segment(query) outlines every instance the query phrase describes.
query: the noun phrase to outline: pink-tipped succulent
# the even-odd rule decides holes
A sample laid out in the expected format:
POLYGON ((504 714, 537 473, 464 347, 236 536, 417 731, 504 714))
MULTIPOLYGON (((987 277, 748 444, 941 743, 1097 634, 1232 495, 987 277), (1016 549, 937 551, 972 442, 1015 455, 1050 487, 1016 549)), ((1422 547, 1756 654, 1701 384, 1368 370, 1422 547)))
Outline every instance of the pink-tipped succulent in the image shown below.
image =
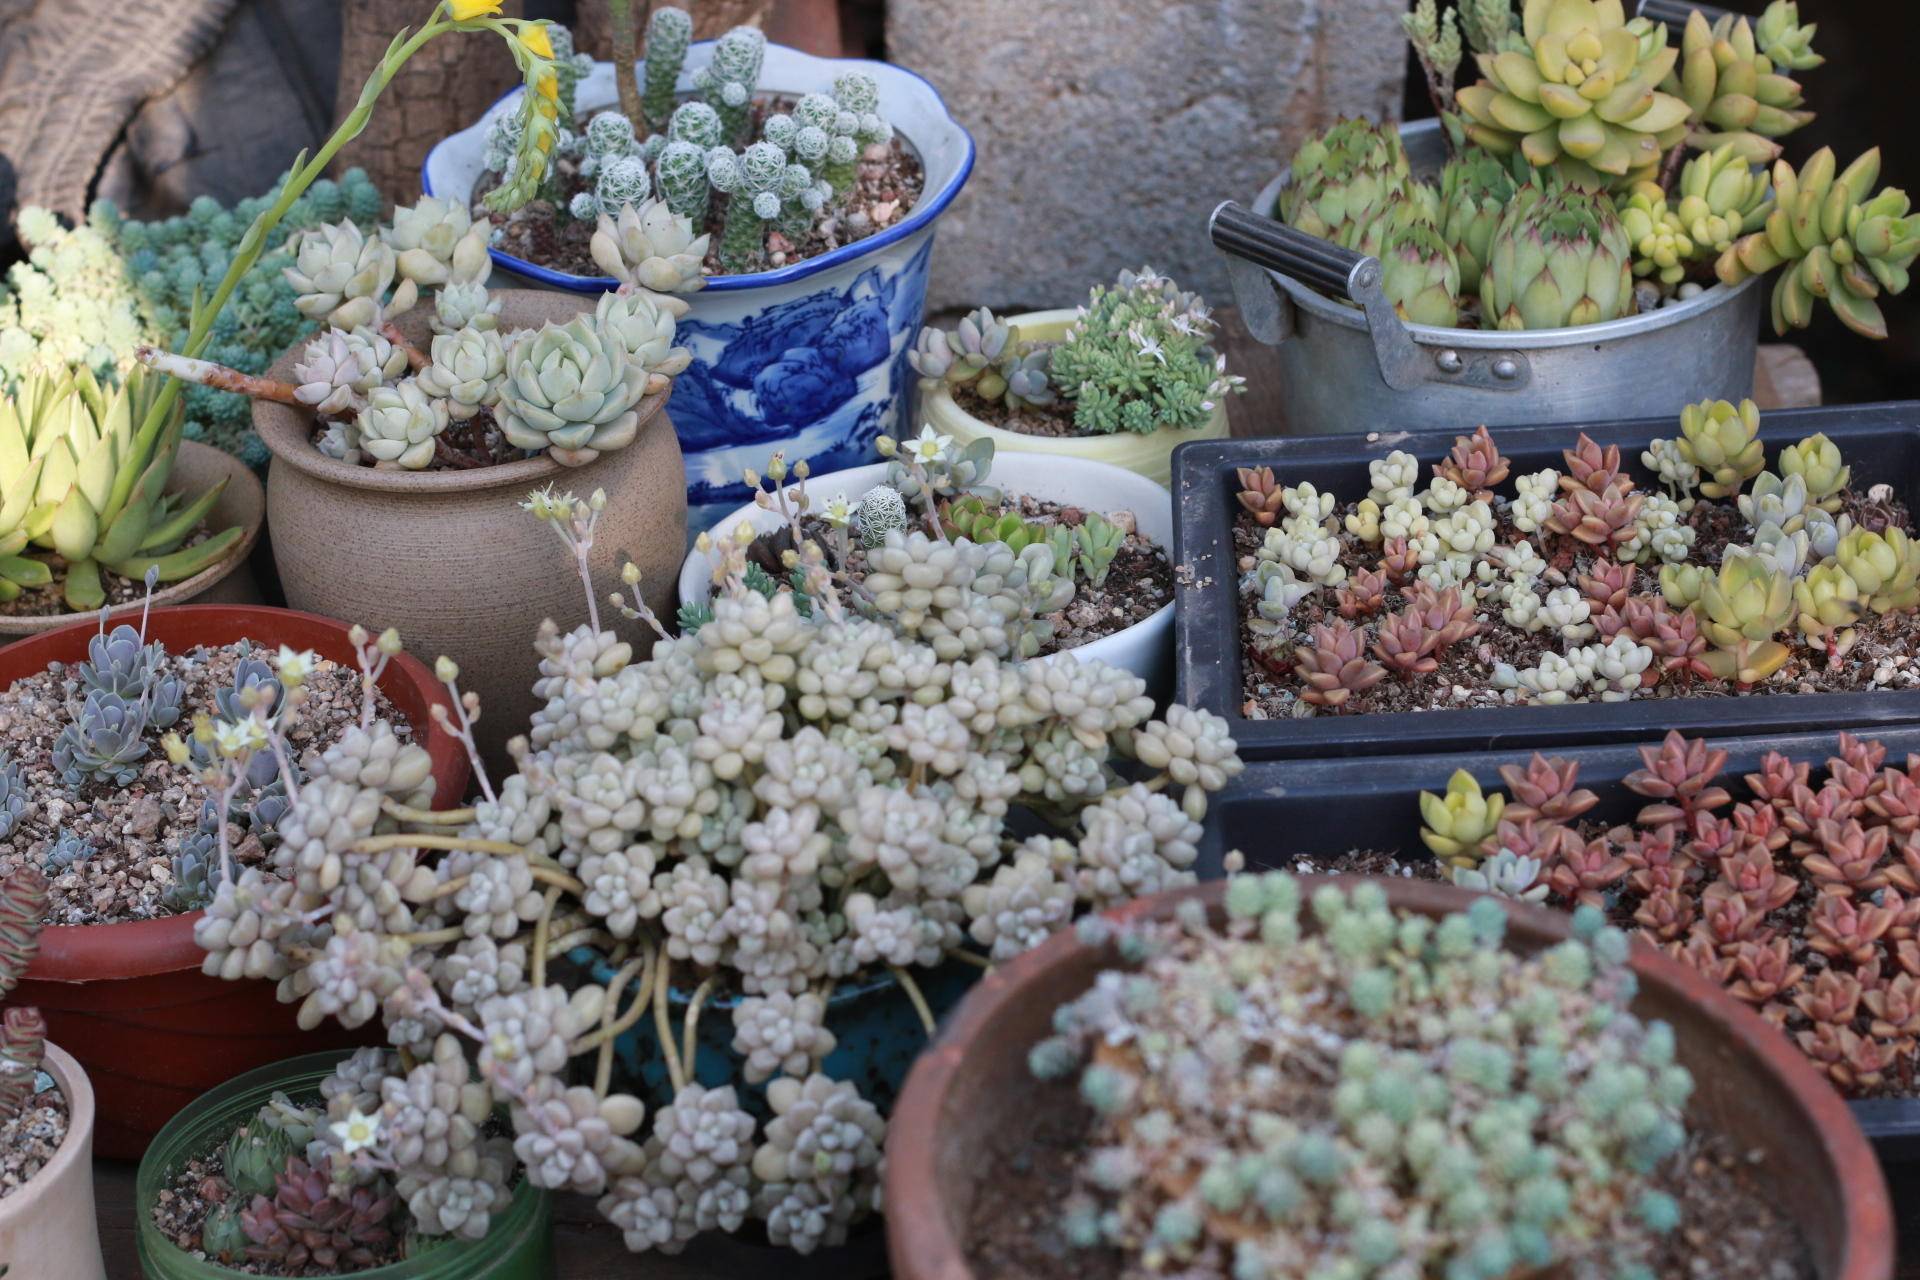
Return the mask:
POLYGON ((1690 610, 1674 610, 1662 596, 1628 596, 1618 607, 1596 608, 1594 620, 1602 639, 1609 640, 1624 632, 1652 650, 1661 676, 1678 676, 1684 680, 1712 677, 1712 671, 1704 659, 1708 641, 1699 631, 1698 617, 1690 610))
POLYGON ((1310 644, 1296 647, 1294 670, 1304 684, 1301 696, 1307 703, 1332 708, 1343 706, 1354 694, 1366 691, 1384 679, 1386 670, 1365 656, 1366 639, 1364 631, 1337 619, 1328 624, 1313 626, 1310 644))
POLYGON ((1435 475, 1452 481, 1468 491, 1478 501, 1491 502, 1493 488, 1509 477, 1510 460, 1501 455, 1486 426, 1482 424, 1473 435, 1457 437, 1448 457, 1433 467, 1435 475))
POLYGON ((284 1274, 305 1274, 310 1266, 325 1275, 374 1265, 378 1251, 392 1240, 391 1222, 397 1201, 375 1186, 359 1186, 336 1193, 326 1172, 311 1169, 304 1160, 294 1157, 276 1181, 274 1197, 258 1196, 240 1213, 242 1229, 250 1242, 247 1252, 252 1261, 274 1265, 284 1274))
POLYGON ((1604 558, 1594 560, 1588 573, 1578 575, 1577 582, 1580 593, 1590 604, 1594 614, 1623 609, 1632 595, 1637 575, 1636 567, 1631 562, 1619 563, 1604 558))
MULTIPOLYGON (((48 889, 46 878, 37 868, 29 867, 17 871, 0 884, 0 1001, 4 1001, 20 981, 38 948, 48 889)), ((34 1093, 34 1082, 45 1056, 46 1024, 38 1008, 9 1006, 0 1017, 0 1119, 17 1115, 34 1093)))
POLYGON ((1351 620, 1360 620, 1371 616, 1384 608, 1387 579, 1384 571, 1361 568, 1354 571, 1347 581, 1336 592, 1337 609, 1341 617, 1351 620))
POLYGON ((1428 625, 1418 609, 1408 607, 1386 617, 1379 624, 1373 652, 1388 668, 1406 675, 1427 674, 1437 669, 1438 661, 1435 654, 1439 646, 1439 633, 1428 625))
POLYGON ((1547 758, 1536 752, 1525 766, 1504 765, 1498 770, 1511 798, 1504 813, 1515 822, 1531 818, 1557 824, 1571 823, 1599 802, 1595 793, 1577 787, 1578 763, 1557 757, 1547 758))
POLYGON ((1726 763, 1727 751, 1710 747, 1702 740, 1686 740, 1676 731, 1670 731, 1659 747, 1638 748, 1645 767, 1627 774, 1623 784, 1636 793, 1661 802, 1642 808, 1637 821, 1650 827, 1681 821, 1696 811, 1718 809, 1732 799, 1724 788, 1710 785, 1726 763))
POLYGON ((1283 512, 1282 489, 1277 483, 1271 468, 1263 466, 1256 468, 1238 468, 1236 474, 1241 487, 1236 496, 1241 506, 1262 526, 1272 526, 1283 512))

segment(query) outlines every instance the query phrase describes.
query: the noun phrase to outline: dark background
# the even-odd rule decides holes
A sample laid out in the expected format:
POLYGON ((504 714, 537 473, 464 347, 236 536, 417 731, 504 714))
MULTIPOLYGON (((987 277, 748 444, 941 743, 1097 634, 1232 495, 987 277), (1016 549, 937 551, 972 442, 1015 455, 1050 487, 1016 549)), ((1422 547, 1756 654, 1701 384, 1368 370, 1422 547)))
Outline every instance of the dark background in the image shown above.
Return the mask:
MULTIPOLYGON (((1812 123, 1784 139, 1785 157, 1797 166, 1821 146, 1831 146, 1842 168, 1874 143, 1882 149, 1881 184, 1920 193, 1920 107, 1916 105, 1913 51, 1920 46, 1920 6, 1900 0, 1799 0, 1801 19, 1819 23, 1813 47, 1827 59, 1824 65, 1799 74, 1808 107, 1818 114, 1812 123)), ((1784 340, 1804 348, 1820 373, 1826 404, 1920 398, 1920 287, 1897 297, 1880 299, 1891 336, 1879 342, 1859 338, 1822 305, 1809 329, 1789 332, 1784 340)), ((1406 102, 1407 119, 1433 116, 1422 73, 1409 54, 1406 102)), ((1758 13, 1763 0, 1747 0, 1730 8, 1758 13)), ((1478 77, 1465 63, 1456 77, 1464 85, 1478 77)), ((1775 341, 1770 322, 1763 314, 1763 340, 1775 341)))

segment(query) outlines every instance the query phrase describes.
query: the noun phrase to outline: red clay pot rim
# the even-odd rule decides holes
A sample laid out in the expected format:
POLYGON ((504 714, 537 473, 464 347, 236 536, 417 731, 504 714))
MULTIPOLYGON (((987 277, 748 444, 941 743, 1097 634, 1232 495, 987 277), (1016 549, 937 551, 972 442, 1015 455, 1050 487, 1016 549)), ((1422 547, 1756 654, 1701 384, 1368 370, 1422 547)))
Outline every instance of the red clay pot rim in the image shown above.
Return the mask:
MULTIPOLYGON (((161 918, 102 924, 46 926, 41 932, 39 949, 24 980, 77 983, 139 978, 200 968, 206 955, 193 940, 193 928, 203 911, 161 918)), ((288 620, 338 637, 335 659, 350 658, 346 623, 303 611, 255 605, 210 604, 157 607, 151 612, 155 621, 247 618, 247 636, 263 645, 279 645, 288 620)), ((49 662, 84 657, 85 639, 98 631, 97 619, 19 640, 0 649, 0 690, 22 676, 44 670, 49 662)), ((436 782, 434 807, 450 807, 463 797, 470 767, 463 745, 432 722, 430 711, 427 725, 421 726, 436 782)), ((436 703, 453 711, 450 696, 422 661, 404 652, 391 661, 379 685, 390 693, 395 686, 412 687, 428 707, 436 703)))
MULTIPOLYGON (((1632 947, 1632 968, 1645 985, 1664 985, 1711 1013, 1732 1043, 1759 1063, 1812 1119, 1820 1135, 1825 1160, 1838 1173, 1844 1247, 1838 1272, 1822 1280, 1887 1280, 1893 1275, 1895 1234, 1891 1204, 1878 1161, 1843 1098, 1784 1035, 1715 984, 1636 938, 1632 947)), ((913 1064, 888 1125, 884 1203, 902 1206, 941 1185, 935 1162, 939 1118, 963 1059, 961 1046, 972 1043, 1003 1006, 1021 998, 1030 980, 1086 948, 1068 927, 1033 949, 983 975, 942 1028, 937 1041, 913 1064)), ((937 1280, 992 1280, 976 1276, 943 1213, 935 1211, 916 1224, 911 1245, 914 1261, 910 1275, 937 1280)), ((1435 914, 1466 909, 1478 895, 1436 882, 1392 880, 1386 885, 1395 906, 1435 914)), ((1214 881, 1135 900, 1102 914, 1113 921, 1169 918, 1180 901, 1197 897, 1216 908, 1227 882, 1214 881)), ((1541 907, 1504 902, 1514 923, 1561 939, 1571 934, 1571 915, 1541 907)), ((1301 875, 1303 901, 1321 883, 1350 888, 1377 879, 1348 875, 1301 875)), ((896 1275, 908 1274, 894 1258, 896 1275)))

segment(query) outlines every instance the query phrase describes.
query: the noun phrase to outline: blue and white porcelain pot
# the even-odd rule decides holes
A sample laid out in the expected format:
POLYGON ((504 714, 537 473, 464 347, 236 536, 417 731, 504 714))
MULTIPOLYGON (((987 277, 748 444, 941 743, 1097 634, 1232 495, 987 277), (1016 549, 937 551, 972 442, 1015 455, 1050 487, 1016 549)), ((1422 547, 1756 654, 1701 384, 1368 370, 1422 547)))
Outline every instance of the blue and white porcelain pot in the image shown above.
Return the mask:
MULTIPOLYGON (((679 323, 679 341, 693 352, 693 365, 676 379, 669 410, 686 460, 690 538, 751 497, 740 477, 746 467, 762 468, 773 449, 784 449, 790 461, 806 459, 818 475, 870 460, 876 435, 900 435, 913 377, 905 356, 921 326, 935 221, 959 192, 974 164, 974 143, 926 80, 902 68, 870 61, 820 58, 784 46, 768 45, 761 78, 761 92, 792 96, 829 89, 834 76, 858 69, 879 84, 882 112, 919 157, 926 177, 920 199, 901 221, 863 240, 776 270, 710 279, 679 323)), ((515 88, 470 127, 439 142, 421 169, 424 193, 468 201, 483 172, 484 134, 495 119, 518 109, 515 88)), ((614 287, 615 280, 554 272, 495 249, 496 269, 530 284, 597 295, 614 287)), ((578 100, 586 111, 613 105, 617 98, 612 64, 601 62, 579 83, 578 100)), ((711 55, 712 41, 693 44, 680 80, 683 91, 711 55)))

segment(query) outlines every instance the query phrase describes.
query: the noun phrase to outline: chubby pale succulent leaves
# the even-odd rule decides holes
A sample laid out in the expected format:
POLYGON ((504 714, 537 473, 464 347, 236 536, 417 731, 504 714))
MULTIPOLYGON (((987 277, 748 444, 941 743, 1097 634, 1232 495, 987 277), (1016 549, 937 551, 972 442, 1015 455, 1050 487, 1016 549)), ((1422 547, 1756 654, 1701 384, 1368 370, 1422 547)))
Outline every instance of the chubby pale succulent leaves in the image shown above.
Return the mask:
POLYGON ((623 284, 669 295, 699 290, 705 283, 701 265, 707 253, 709 237, 705 234, 694 236, 692 222, 661 200, 649 200, 637 205, 622 205, 615 214, 602 211, 589 246, 596 265, 623 284))
POLYGON ((578 316, 563 325, 548 322, 538 333, 520 339, 509 355, 506 380, 501 389, 498 422, 509 443, 531 451, 545 450, 564 465, 582 465, 606 450, 625 447, 633 441, 640 423, 636 407, 648 390, 649 372, 636 360, 629 358, 618 337, 604 331, 588 316, 578 316))

